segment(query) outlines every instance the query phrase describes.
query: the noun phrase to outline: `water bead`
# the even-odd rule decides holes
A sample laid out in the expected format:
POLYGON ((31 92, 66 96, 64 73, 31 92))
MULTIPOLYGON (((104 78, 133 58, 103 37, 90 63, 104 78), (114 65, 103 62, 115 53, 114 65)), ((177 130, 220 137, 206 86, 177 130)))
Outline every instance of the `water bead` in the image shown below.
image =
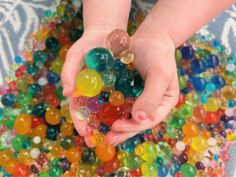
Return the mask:
POLYGON ((59 75, 61 74, 59 73, 61 73, 64 62, 64 60, 60 59, 56 59, 58 60, 54 60, 51 65, 51 70, 59 75))
POLYGON ((14 169, 13 174, 14 177, 28 177, 30 175, 30 171, 29 167, 23 164, 17 164, 14 169))
POLYGON ((216 75, 212 77, 210 81, 212 82, 210 83, 212 83, 217 87, 215 88, 220 89, 224 87, 225 85, 225 79, 222 77, 216 75))
POLYGON ((210 98, 209 98, 205 104, 203 105, 205 106, 203 106, 206 111, 215 112, 221 107, 221 103, 220 102, 217 98, 212 97, 210 98))
POLYGON ((56 125, 60 123, 61 119, 61 115, 59 110, 58 109, 50 108, 50 109, 46 111, 45 118, 48 124, 49 123, 51 125, 56 125))
POLYGON ((201 91, 205 90, 205 88, 207 84, 206 80, 204 78, 200 77, 193 77, 192 79, 192 83, 194 88, 197 92, 201 92, 201 91))
POLYGON ((78 108, 76 112, 76 118, 80 120, 88 120, 90 116, 91 111, 90 111, 88 107, 84 106, 82 106, 78 108))
POLYGON ((143 163, 142 163, 141 167, 141 171, 143 175, 143 176, 154 177, 158 176, 157 165, 155 163, 145 162, 143 163))
POLYGON ((184 177, 192 177, 196 175, 196 168, 190 164, 188 163, 182 165, 180 170, 183 176, 184 177))
POLYGON ((84 69, 86 70, 82 70, 77 76, 76 81, 76 87, 78 92, 83 96, 91 97, 95 96, 101 91, 102 87, 102 79, 100 75, 95 71, 88 69, 84 69), (89 88, 91 89, 88 89, 89 88))
POLYGON ((114 91, 110 94, 109 101, 113 106, 119 106, 124 104, 125 100, 125 98, 123 94, 119 91, 114 91))
POLYGON ((85 62, 87 67, 90 69, 100 72, 104 71, 111 68, 113 64, 113 60, 112 55, 110 51, 104 48, 95 48, 88 52, 85 58, 85 62))
POLYGON ((111 145, 106 144, 102 143, 104 144, 99 145, 96 147, 95 148, 95 152, 97 156, 101 161, 106 162, 112 160, 115 155, 116 151, 115 153, 115 148, 111 145), (105 152, 107 153, 104 153, 105 152))
POLYGON ((114 30, 108 35, 106 43, 107 47, 112 51, 114 56, 117 57, 119 57, 120 53, 125 50, 129 49, 130 45, 130 39, 128 33, 126 31, 119 29, 115 29, 117 30, 114 30))
POLYGON ((92 98, 88 98, 87 102, 87 106, 90 111, 92 112, 96 112, 100 110, 101 108, 101 104, 99 102, 98 97, 90 97, 92 98))
POLYGON ((55 37, 48 37, 46 40, 45 44, 46 44, 47 49, 48 49, 53 52, 55 52, 59 50, 60 46, 59 42, 58 41, 55 37))
POLYGON ((45 77, 40 77, 38 81, 38 84, 41 86, 45 86, 48 82, 47 78, 45 77))
POLYGON ((206 71, 205 70, 205 66, 202 60, 200 59, 193 59, 192 61, 191 59, 190 67, 192 72, 200 74, 199 73, 206 71))
POLYGON ((71 148, 67 150, 66 154, 66 158, 72 163, 78 162, 81 158, 81 152, 75 147, 71 147, 71 148))
POLYGON ((142 161, 140 157, 134 154, 130 154, 125 158, 124 158, 123 162, 125 167, 129 168, 130 169, 136 169, 140 168, 140 167, 142 163, 142 161))
POLYGON ((38 144, 40 144, 41 140, 40 136, 35 136, 33 139, 33 143, 37 145, 38 144))
POLYGON ((193 137, 192 140, 191 146, 193 149, 194 150, 198 152, 202 152, 206 150, 207 150, 208 146, 207 140, 203 137, 201 136, 195 136, 197 137, 193 137))
POLYGON ((118 60, 114 60, 112 68, 114 72, 118 75, 124 72, 126 68, 126 65, 119 60, 117 59, 118 60))
POLYGON ((199 129, 197 124, 193 122, 187 122, 182 128, 184 134, 187 136, 193 137, 198 135, 199 133, 199 129))
POLYGON ((73 133, 73 125, 71 123, 65 122, 61 125, 60 130, 62 134, 62 135, 66 137, 67 136, 71 136, 73 133))
POLYGON ((176 149, 181 152, 185 150, 185 146, 186 147, 184 142, 180 141, 178 141, 175 145, 176 149))
POLYGON ((218 56, 211 54, 211 56, 210 54, 205 62, 205 66, 209 68, 216 68, 214 67, 218 66, 219 62, 219 60, 218 56))
POLYGON ((10 93, 8 94, 4 94, 6 95, 2 96, 1 101, 3 105, 8 106, 13 106, 11 105, 15 104, 16 100, 16 96, 10 93))
POLYGON ((181 51, 183 59, 190 59, 194 57, 194 51, 192 47, 193 46, 186 46, 182 48, 181 51))
POLYGON ((110 93, 106 91, 104 91, 100 93, 98 97, 99 102, 102 103, 107 103, 109 101, 110 93))
POLYGON ((32 124, 31 117, 29 115, 25 114, 20 114, 20 115, 16 117, 14 125, 14 129, 15 129, 17 133, 21 134, 25 134, 29 132, 31 128, 31 122, 32 124))
POLYGON ((54 84, 58 83, 60 79, 60 78, 56 73, 52 72, 48 72, 47 75, 47 79, 49 83, 54 84))
POLYGON ((34 134, 42 138, 44 138, 46 136, 47 126, 43 124, 41 124, 37 126, 34 130, 34 134))
POLYGON ((81 155, 82 164, 83 163, 91 165, 94 164, 96 159, 96 155, 93 149, 89 148, 85 148, 87 149, 84 149, 81 155))
POLYGON ((134 53, 133 52, 129 50, 127 50, 123 51, 120 55, 120 61, 125 64, 129 64, 133 62, 134 60, 134 53))
POLYGON ((101 73, 101 76, 103 81, 103 85, 107 86, 108 87, 112 87, 114 84, 116 79, 116 75, 111 71, 105 71, 101 73))

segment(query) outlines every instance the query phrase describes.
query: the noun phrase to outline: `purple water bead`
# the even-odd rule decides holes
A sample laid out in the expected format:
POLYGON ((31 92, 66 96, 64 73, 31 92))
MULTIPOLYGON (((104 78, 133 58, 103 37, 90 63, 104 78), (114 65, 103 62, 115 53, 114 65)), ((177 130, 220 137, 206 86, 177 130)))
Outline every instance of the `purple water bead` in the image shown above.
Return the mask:
POLYGON ((88 99, 87 102, 87 106, 91 111, 92 112, 98 112, 101 108, 102 104, 99 103, 98 97, 92 97, 88 99))
POLYGON ((205 168, 204 164, 201 162, 197 162, 195 165, 198 170, 204 170, 205 168))

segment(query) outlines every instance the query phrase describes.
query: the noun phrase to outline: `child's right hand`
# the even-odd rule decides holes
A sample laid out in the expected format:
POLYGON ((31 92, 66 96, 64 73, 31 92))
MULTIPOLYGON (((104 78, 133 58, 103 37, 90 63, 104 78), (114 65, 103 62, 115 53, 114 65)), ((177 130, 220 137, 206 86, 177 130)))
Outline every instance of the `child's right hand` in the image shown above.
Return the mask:
POLYGON ((86 30, 83 35, 69 50, 67 54, 65 63, 62 72, 61 79, 62 77, 63 90, 63 94, 68 97, 69 97, 69 103, 70 113, 74 123, 74 125, 76 129, 80 135, 85 137, 85 140, 88 145, 90 144, 88 141, 89 131, 87 127, 87 121, 81 121, 76 118, 76 110, 79 109, 74 106, 73 99, 72 95, 75 90, 75 84, 76 76, 83 66, 83 61, 84 57, 88 51, 96 47, 105 47, 105 43, 107 36, 109 32, 100 30, 86 30))

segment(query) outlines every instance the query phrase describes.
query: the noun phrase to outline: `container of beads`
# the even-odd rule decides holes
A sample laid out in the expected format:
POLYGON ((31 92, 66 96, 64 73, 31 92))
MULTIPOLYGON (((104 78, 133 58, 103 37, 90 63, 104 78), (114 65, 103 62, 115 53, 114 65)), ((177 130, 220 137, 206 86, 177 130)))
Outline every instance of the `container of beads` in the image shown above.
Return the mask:
MULTIPOLYGON (((83 138, 75 131, 66 98, 62 94, 62 87, 60 79, 60 75, 67 51, 74 42, 80 38, 83 32, 82 13, 80 8, 76 8, 73 3, 66 1, 58 5, 54 16, 46 16, 42 27, 32 36, 36 46, 31 51, 23 52, 25 62, 18 64, 11 79, 1 89, 1 102, 3 106, 0 109, 1 126, 0 131, 0 173, 5 177, 26 177, 30 176, 49 177, 99 176, 134 177, 144 176, 153 177, 162 177, 169 176, 180 177, 207 176, 211 177, 220 176, 226 176, 226 163, 230 158, 228 152, 231 144, 236 138, 235 130, 236 126, 235 108, 236 104, 235 95, 236 84, 235 75, 235 57, 226 51, 225 47, 218 42, 211 36, 204 37, 196 35, 176 50, 176 60, 178 67, 179 82, 181 94, 179 102, 169 115, 167 119, 149 130, 144 131, 121 144, 116 147, 104 143, 104 137, 109 130, 113 122, 118 119, 129 119, 132 106, 135 100, 142 92, 144 82, 132 65, 135 56, 126 44, 121 48, 115 48, 112 44, 112 35, 106 48, 95 48, 88 52, 85 58, 86 67, 78 75, 76 81, 76 92, 74 96, 74 105, 78 107, 77 116, 78 120, 88 120, 93 131, 91 135, 94 148, 87 147, 83 138)), ((131 35, 140 22, 140 14, 136 14, 136 18, 130 21, 128 30, 131 35)))

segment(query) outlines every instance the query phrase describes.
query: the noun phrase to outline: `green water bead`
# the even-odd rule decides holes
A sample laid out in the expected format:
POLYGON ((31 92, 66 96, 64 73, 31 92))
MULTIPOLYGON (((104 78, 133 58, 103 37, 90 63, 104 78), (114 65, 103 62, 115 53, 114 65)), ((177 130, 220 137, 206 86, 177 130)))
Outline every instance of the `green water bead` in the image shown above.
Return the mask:
POLYGON ((50 177, 48 173, 47 172, 43 172, 39 174, 38 177, 50 177))
POLYGON ((93 70, 97 70, 95 71, 101 72, 107 70, 111 68, 113 64, 113 59, 112 55, 110 51, 104 48, 95 48, 88 52, 88 53, 85 58, 85 62, 88 68, 92 69, 93 70))
POLYGON ((91 165, 95 163, 96 159, 96 155, 93 149, 91 148, 88 148, 84 149, 84 150, 81 155, 81 159, 83 163, 91 165))
POLYGON ((181 105, 181 106, 178 111, 178 116, 181 118, 185 119, 191 117, 193 113, 193 109, 191 105, 185 104, 181 105))
POLYGON ((33 55, 35 66, 39 67, 37 68, 42 68, 45 64, 47 60, 47 56, 46 53, 40 50, 36 51, 35 51, 33 55))
POLYGON ((22 93, 18 95, 17 100, 20 105, 27 105, 31 104, 32 99, 32 95, 28 92, 24 92, 26 93, 22 93))
POLYGON ((187 84, 186 82, 186 78, 185 80, 184 76, 179 75, 178 80, 179 78, 179 86, 181 90, 185 88, 187 84))
POLYGON ((53 37, 48 37, 46 41, 46 45, 47 49, 48 49, 53 52, 57 52, 60 48, 60 45, 57 39, 53 37))
POLYGON ((38 69, 34 64, 30 63, 27 65, 26 71, 27 69, 27 73, 33 76, 34 75, 38 72, 38 69))
POLYGON ((53 61, 51 65, 51 69, 50 67, 51 70, 59 75, 61 74, 62 69, 64 62, 64 60, 58 59, 57 59, 53 61))
POLYGON ((196 171, 197 171, 195 167, 195 166, 192 165, 188 163, 184 164, 183 164, 180 169, 181 173, 182 173, 183 177, 192 177, 196 176, 196 171))
POLYGON ((12 140, 12 147, 18 152, 19 152, 24 148, 24 144, 27 140, 27 137, 23 135, 19 135, 19 134, 15 136, 12 140))
POLYGON ((60 142, 62 143, 60 144, 63 149, 67 150, 73 146, 73 138, 71 137, 67 137, 63 138, 64 139, 60 142))
POLYGON ((65 97, 64 97, 62 93, 63 89, 63 87, 61 85, 57 88, 56 93, 57 97, 61 100, 65 100, 67 98, 65 97))
POLYGON ((103 79, 103 84, 108 87, 112 87, 114 84, 116 79, 116 75, 111 71, 105 71, 101 73, 102 81, 103 79))
POLYGON ((185 124, 185 120, 178 117, 174 117, 169 121, 169 125, 174 128, 183 128, 181 127, 185 124))
POLYGON ((148 177, 156 177, 158 176, 158 172, 157 165, 155 163, 145 162, 144 162, 141 167, 141 171, 143 175, 143 176, 148 177))
POLYGON ((129 168, 130 169, 137 169, 141 166, 142 160, 140 157, 134 154, 130 154, 125 158, 124 158, 123 162, 125 167, 129 168))
POLYGON ((160 141, 156 146, 157 151, 158 153, 158 157, 159 157, 166 161, 170 159, 172 156, 172 149, 168 143, 162 142, 160 141))
POLYGON ((37 83, 33 83, 35 84, 30 85, 28 89, 28 92, 33 96, 35 96, 37 92, 41 90, 41 86, 37 83))
POLYGON ((138 86, 134 86, 132 89, 132 93, 133 97, 137 97, 140 96, 143 91, 143 87, 138 86))
POLYGON ((5 122, 5 126, 9 129, 13 129, 16 116, 17 115, 10 115, 6 118, 5 122))
POLYGON ((61 176, 63 173, 63 171, 59 165, 55 166, 53 166, 53 167, 49 169, 48 173, 50 177, 61 177, 61 176))

